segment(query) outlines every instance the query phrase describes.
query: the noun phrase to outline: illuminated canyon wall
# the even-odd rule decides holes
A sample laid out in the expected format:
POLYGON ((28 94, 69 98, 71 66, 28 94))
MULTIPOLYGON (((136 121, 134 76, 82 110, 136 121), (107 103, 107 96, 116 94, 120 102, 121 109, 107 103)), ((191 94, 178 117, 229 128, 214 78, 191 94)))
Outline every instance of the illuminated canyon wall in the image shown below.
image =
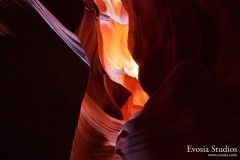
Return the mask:
POLYGON ((173 160, 179 159, 190 160, 194 159, 198 160, 209 159, 208 154, 203 152, 193 153, 187 153, 189 145, 196 148, 216 146, 240 149, 240 108, 240 2, 236 0, 92 0, 51 1, 42 0, 43 5, 36 0, 17 0, 15 1, 0 2, 0 10, 4 17, 0 22, 1 48, 0 60, 3 65, 1 69, 1 89, 3 100, 1 100, 1 116, 4 120, 5 125, 2 130, 4 153, 9 159, 60 160, 70 159, 75 160, 173 160))
POLYGON ((204 159, 209 157, 203 153, 192 154, 187 152, 187 145, 191 144, 199 147, 217 144, 221 146, 227 144, 233 147, 239 145, 236 141, 240 138, 238 126, 240 122, 238 113, 240 101, 238 101, 240 80, 239 55, 239 19, 238 2, 216 1, 166 1, 152 0, 148 1, 122 0, 98 0, 94 1, 90 0, 85 2, 87 6, 82 23, 76 33, 83 45, 87 56, 90 61, 91 71, 86 93, 82 104, 79 122, 72 151, 71 160, 86 159, 127 159, 131 160, 148 159, 204 159))

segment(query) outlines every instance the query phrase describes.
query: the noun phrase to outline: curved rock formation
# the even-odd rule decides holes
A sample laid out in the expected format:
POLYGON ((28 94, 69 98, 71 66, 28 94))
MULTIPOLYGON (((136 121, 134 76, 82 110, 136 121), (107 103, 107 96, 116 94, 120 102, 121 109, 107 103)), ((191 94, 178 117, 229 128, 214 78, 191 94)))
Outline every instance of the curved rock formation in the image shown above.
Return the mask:
POLYGON ((205 146, 211 148, 212 144, 222 148, 227 145, 233 148, 239 147, 240 131, 238 128, 240 122, 239 109, 240 103, 239 98, 240 94, 239 89, 240 85, 239 66, 240 59, 239 48, 239 41, 240 26, 239 19, 240 15, 239 8, 239 2, 235 1, 207 1, 203 0, 195 1, 123 1, 129 14, 129 47, 133 54, 134 59, 140 64, 139 71, 139 79, 142 86, 150 96, 142 111, 131 120, 126 123, 118 138, 115 153, 115 159, 129 159, 133 160, 144 159, 209 159, 207 153, 187 153, 187 145, 191 145, 196 148, 205 146))
MULTIPOLYGON (((87 1, 89 7, 85 10, 85 15, 78 34, 86 49, 87 54, 91 62, 91 74, 88 85, 88 96, 106 113, 111 116, 117 118, 116 113, 122 114, 126 123, 118 136, 113 159, 128 159, 132 160, 149 159, 208 159, 207 153, 187 153, 188 144, 194 147, 210 147, 214 145, 221 147, 227 145, 233 147, 239 147, 240 131, 238 130, 239 122, 239 89, 240 85, 239 68, 240 59, 239 54, 239 3, 235 1, 229 1, 217 0, 213 1, 199 0, 195 1, 189 0, 178 1, 154 0, 124 0, 120 1, 110 0, 104 1, 98 0, 95 5, 93 1, 87 1), (139 67, 139 76, 128 74, 118 62, 114 63, 114 59, 124 64, 125 58, 119 56, 126 46, 124 37, 126 33, 121 31, 121 25, 128 25, 127 48, 128 52, 139 67), (121 111, 110 109, 110 105, 103 104, 99 95, 106 97, 107 101, 116 104, 113 95, 126 96, 118 106, 121 111), (117 82, 116 87, 122 88, 120 92, 111 92, 119 90, 106 84, 102 77, 107 77, 109 83, 117 82), (149 101, 148 98, 137 104, 133 97, 134 93, 139 97, 144 97, 145 91, 149 97, 149 101), (99 90, 99 85, 109 93, 105 96, 103 90, 99 90), (119 83, 131 93, 126 94, 119 83), (94 14, 99 8, 99 15, 94 14), (117 33, 121 34, 119 41, 117 33), (92 82, 98 80, 97 84, 92 82), (134 90, 136 84, 138 89, 134 90)), ((88 155, 80 153, 73 159, 111 159, 110 149, 107 151, 108 134, 104 131, 105 124, 102 131, 97 132, 104 141, 95 141, 100 147, 99 154, 88 155)), ((89 118, 83 118, 79 123, 78 129, 81 130, 85 126, 82 122, 88 121, 89 127, 98 128, 96 122, 91 124, 89 118)), ((74 145, 73 152, 94 148, 94 144, 89 142, 78 148, 74 145)), ((75 143, 80 143, 79 135, 84 135, 84 131, 75 137, 75 143)), ((132 63, 130 58, 127 63, 132 63)), ((110 118, 107 123, 111 122, 110 118)), ((88 134, 93 134, 93 131, 88 134)))

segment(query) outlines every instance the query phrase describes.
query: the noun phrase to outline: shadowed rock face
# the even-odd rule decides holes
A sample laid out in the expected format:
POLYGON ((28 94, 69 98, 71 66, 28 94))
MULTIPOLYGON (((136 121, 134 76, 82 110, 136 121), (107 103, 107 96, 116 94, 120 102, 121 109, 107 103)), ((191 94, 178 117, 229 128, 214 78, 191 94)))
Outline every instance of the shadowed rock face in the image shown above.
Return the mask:
POLYGON ((240 95, 240 68, 239 64, 240 60, 239 48, 240 40, 239 20, 240 14, 239 10, 240 4, 236 1, 207 1, 203 0, 199 1, 127 1, 123 0, 129 15, 129 38, 129 45, 134 58, 140 64, 139 75, 140 84, 150 96, 142 111, 131 120, 125 124, 117 140, 115 154, 115 159, 129 159, 133 160, 144 159, 209 159, 207 153, 187 153, 187 145, 191 145, 194 147, 202 147, 204 146, 209 148, 213 145, 220 147, 227 145, 231 147, 239 147, 240 132, 238 128, 240 121, 239 109, 240 103, 239 97, 240 95))
POLYGON ((231 72, 231 68, 236 68, 237 62, 239 58, 238 51, 239 37, 239 13, 238 11, 239 3, 235 1, 231 2, 217 1, 208 2, 203 0, 199 1, 191 1, 187 0, 181 1, 156 1, 152 0, 148 2, 146 1, 123 1, 129 14, 129 47, 133 55, 133 56, 140 65, 139 74, 140 83, 147 93, 152 94, 166 78, 176 65, 181 61, 188 60, 202 64, 214 72, 221 73, 231 72), (156 80, 151 81, 151 77, 156 80))
MULTIPOLYGON (((50 27, 29 3, 19 0, 15 1, 0 1, 0 8, 1 19, 0 42, 1 46, 0 51, 0 80, 0 108, 1 122, 4 123, 1 127, 1 152, 0 150, 1 159, 42 160, 64 160, 69 159, 76 126, 79 115, 81 102, 85 92, 89 72, 89 68, 64 41, 50 27)), ((62 34, 69 38, 68 40, 74 44, 75 41, 70 39, 67 34, 62 30, 62 34)))

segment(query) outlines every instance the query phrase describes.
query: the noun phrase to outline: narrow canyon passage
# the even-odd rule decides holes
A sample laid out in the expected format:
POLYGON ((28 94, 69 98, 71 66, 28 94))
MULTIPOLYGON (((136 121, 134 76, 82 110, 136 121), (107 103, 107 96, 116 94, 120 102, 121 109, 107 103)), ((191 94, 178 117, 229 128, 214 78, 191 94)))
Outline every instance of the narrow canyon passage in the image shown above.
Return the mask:
POLYGON ((82 103, 79 123, 75 137, 71 159, 87 158, 88 157, 87 153, 80 152, 81 147, 86 147, 93 151, 93 156, 97 158, 101 154, 107 159, 112 159, 117 136, 119 132, 122 128, 124 123, 132 117, 136 112, 141 111, 144 105, 149 98, 148 94, 143 91, 138 80, 138 70, 139 68, 136 62, 134 61, 128 48, 128 41, 129 21, 128 14, 123 6, 122 2, 118 0, 113 0, 104 1, 100 0, 95 2, 86 2, 88 7, 92 7, 92 10, 86 9, 84 19, 79 30, 78 36, 83 44, 87 56, 90 61, 91 68, 91 72, 86 93, 82 103), (98 136, 89 138, 87 135, 92 133, 95 132, 98 136), (100 148, 93 146, 94 142, 98 144, 100 148), (96 10, 99 10, 99 16, 96 15, 96 10), (116 112, 122 116, 116 117, 116 112), (121 101, 120 104, 116 101, 121 101), (101 148, 101 145, 106 146, 101 148), (85 128, 91 128, 89 130, 85 128))
POLYGON ((224 157, 239 157, 240 143, 240 42, 240 0, 93 0, 1 0, 0 5, 0 103, 1 133, 1 146, 0 155, 2 159, 47 160, 152 160, 199 160, 218 159, 224 157))

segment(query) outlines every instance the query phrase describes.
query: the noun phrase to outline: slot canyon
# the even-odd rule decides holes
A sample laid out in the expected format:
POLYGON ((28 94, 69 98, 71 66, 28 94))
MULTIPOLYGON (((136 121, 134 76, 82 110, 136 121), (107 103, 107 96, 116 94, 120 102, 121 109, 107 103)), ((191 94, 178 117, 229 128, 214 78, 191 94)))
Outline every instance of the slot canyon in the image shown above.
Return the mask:
POLYGON ((0 89, 1 95, 0 106, 1 110, 0 117, 3 124, 0 132, 1 144, 0 158, 8 160, 148 160, 193 160, 222 159, 219 157, 212 157, 206 152, 206 148, 216 147, 229 149, 219 153, 239 157, 240 145, 240 1, 236 0, 38 0, 0 0, 0 62, 0 89), (194 152, 195 148, 201 148, 205 151, 194 152), (190 145, 193 152, 189 152, 190 145))

